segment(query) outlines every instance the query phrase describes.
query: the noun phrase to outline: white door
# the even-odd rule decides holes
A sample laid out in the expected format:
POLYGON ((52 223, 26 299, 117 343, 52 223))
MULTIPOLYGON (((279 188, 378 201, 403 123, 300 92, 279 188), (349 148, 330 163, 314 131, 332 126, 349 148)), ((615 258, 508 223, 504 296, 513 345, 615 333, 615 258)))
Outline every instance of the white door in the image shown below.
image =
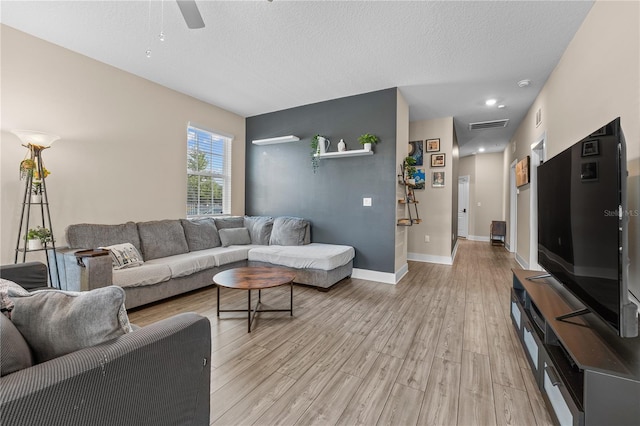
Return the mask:
POLYGON ((458 179, 458 237, 468 238, 468 231, 469 189, 469 176, 460 176, 458 179))

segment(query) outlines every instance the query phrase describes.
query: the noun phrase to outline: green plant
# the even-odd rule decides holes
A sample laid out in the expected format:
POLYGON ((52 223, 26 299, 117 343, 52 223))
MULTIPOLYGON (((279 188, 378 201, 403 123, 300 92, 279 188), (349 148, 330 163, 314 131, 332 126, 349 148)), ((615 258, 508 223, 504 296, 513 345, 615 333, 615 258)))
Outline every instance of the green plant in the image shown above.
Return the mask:
POLYGON ((315 174, 319 166, 319 157, 317 156, 319 147, 319 143, 318 139, 321 135, 317 134, 311 139, 311 162, 313 170, 314 175, 315 174))
POLYGON ((404 160, 403 163, 403 167, 405 176, 405 180, 410 179, 412 179, 417 171, 416 166, 415 168, 416 160, 416 159, 411 156, 407 156, 404 160))
POLYGON ((42 193, 42 182, 40 181, 33 180, 32 183, 32 189, 31 193, 34 195, 38 195, 42 193))
POLYGON ((26 159, 21 161, 19 168, 20 172, 20 179, 24 179, 28 177, 28 176, 32 176, 34 171, 36 168, 36 164, 34 160, 32 159, 26 159))
POLYGON ((38 226, 36 228, 32 228, 28 230, 27 236, 27 240, 31 240, 36 239, 40 240, 44 244, 53 241, 53 237, 51 232, 49 229, 38 226))
POLYGON ((379 142, 379 138, 377 136, 370 134, 367 133, 362 135, 358 138, 358 140, 363 145, 367 143, 375 144, 379 142))

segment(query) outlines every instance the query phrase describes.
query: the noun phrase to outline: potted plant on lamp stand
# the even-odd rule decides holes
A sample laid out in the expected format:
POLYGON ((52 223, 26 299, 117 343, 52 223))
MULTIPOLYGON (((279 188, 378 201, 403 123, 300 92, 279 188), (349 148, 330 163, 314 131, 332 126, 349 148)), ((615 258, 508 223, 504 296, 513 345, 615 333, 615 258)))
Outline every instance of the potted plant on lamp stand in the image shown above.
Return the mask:
POLYGON ((416 162, 415 158, 411 157, 412 156, 408 156, 403 160, 404 179, 405 183, 409 185, 415 185, 415 181, 414 176, 417 171, 415 166, 416 162))
POLYGON ((43 227, 37 226, 38 227, 29 229, 26 237, 27 241, 27 250, 39 250, 45 248, 46 244, 53 241, 52 232, 48 229, 43 227))

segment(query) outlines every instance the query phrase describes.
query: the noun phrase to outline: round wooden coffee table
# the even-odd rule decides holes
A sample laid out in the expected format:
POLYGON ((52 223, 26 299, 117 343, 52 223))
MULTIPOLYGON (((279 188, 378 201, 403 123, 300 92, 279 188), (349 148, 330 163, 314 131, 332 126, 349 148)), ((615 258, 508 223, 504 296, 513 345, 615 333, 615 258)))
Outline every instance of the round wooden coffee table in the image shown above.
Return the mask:
POLYGON ((293 314, 293 281, 295 278, 295 272, 287 268, 277 267, 260 266, 258 267, 243 267, 226 270, 217 274, 212 278, 217 287, 217 315, 219 318, 221 312, 245 312, 245 310, 220 310, 220 287, 235 289, 247 290, 247 310, 248 332, 251 332, 251 326, 255 317, 258 312, 290 312, 291 317, 293 314), (259 309, 261 304, 261 291, 260 290, 290 284, 290 305, 289 309, 259 309), (258 290, 258 301, 254 309, 252 308, 251 299, 251 290, 258 290))

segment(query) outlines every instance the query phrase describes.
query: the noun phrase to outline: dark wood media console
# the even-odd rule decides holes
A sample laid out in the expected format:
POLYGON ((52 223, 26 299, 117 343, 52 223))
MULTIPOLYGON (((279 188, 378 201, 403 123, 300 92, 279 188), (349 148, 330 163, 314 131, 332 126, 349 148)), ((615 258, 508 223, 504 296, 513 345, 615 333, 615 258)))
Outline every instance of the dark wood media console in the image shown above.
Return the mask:
POLYGON ((537 279, 532 281, 526 278, 541 274, 539 271, 513 270, 513 285, 511 297, 511 317, 538 385, 553 418, 560 425, 640 425, 640 338, 621 338, 593 313, 560 321, 555 318, 584 307, 579 301, 552 278, 537 279))

